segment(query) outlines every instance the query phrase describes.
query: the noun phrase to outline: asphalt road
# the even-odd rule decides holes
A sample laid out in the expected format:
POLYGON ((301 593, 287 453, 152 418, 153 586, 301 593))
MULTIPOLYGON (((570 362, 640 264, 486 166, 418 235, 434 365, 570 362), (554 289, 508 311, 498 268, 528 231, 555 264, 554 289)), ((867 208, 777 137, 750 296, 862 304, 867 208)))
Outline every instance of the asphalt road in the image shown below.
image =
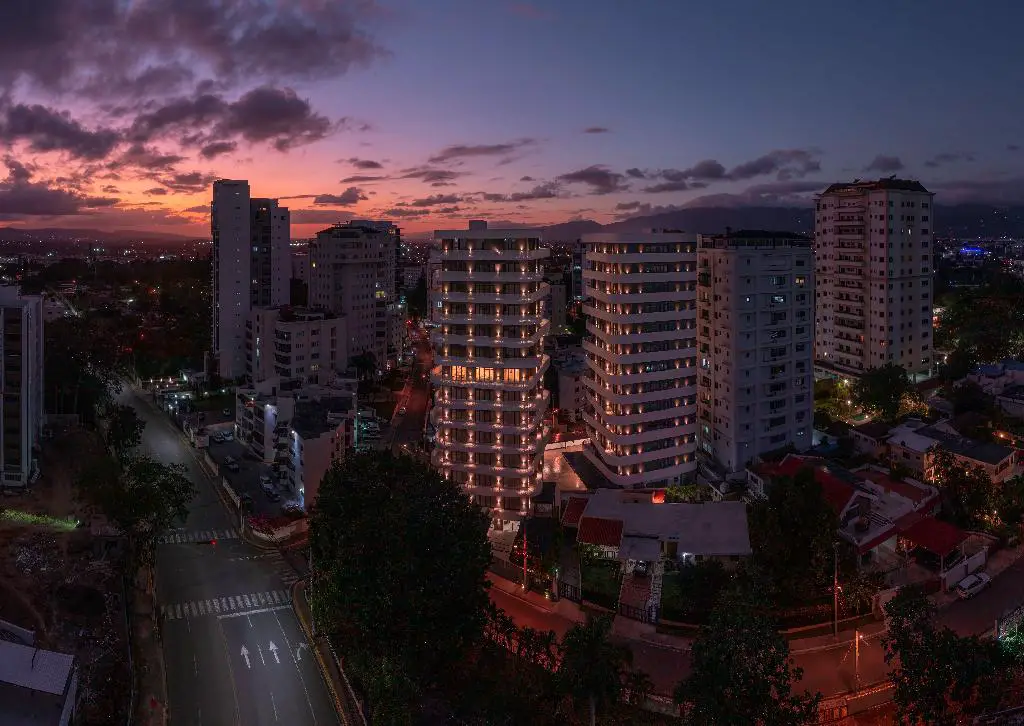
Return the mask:
POLYGON ((391 447, 400 447, 404 444, 414 448, 422 443, 423 430, 430 392, 429 370, 432 364, 432 354, 429 343, 424 339, 416 343, 417 352, 416 359, 411 371, 410 380, 406 385, 396 407, 396 411, 392 420, 391 447), (398 412, 404 406, 407 412, 402 416, 398 412))
POLYGON ((259 550, 238 539, 236 517, 227 511, 198 462, 195 450, 188 446, 169 421, 127 388, 121 400, 133 406, 146 424, 141 449, 163 463, 184 463, 198 490, 185 525, 166 535, 157 549, 157 599, 163 618, 162 631, 171 726, 337 725, 338 721, 330 695, 320 676, 291 605, 290 585, 298 577, 278 553, 259 550))

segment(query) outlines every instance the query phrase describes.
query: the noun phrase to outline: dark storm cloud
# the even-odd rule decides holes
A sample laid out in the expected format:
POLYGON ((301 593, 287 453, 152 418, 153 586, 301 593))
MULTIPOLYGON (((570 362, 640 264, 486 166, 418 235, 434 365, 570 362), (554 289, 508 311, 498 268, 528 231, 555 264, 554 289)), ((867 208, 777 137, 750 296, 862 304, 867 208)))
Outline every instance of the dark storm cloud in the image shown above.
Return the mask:
POLYGON ((643 179, 647 177, 647 173, 638 168, 628 168, 625 173, 628 177, 636 179, 643 179))
POLYGON ((308 101, 301 98, 292 89, 263 86, 247 92, 232 103, 216 94, 202 94, 189 98, 178 98, 135 118, 127 135, 134 142, 145 142, 175 134, 182 134, 181 141, 187 145, 203 145, 204 149, 212 148, 216 157, 232 139, 240 138, 250 143, 268 142, 281 151, 325 138, 336 127, 330 120, 314 111, 308 101))
POLYGON ((867 172, 888 173, 901 171, 905 166, 899 157, 886 155, 877 155, 863 170, 867 172))
POLYGON ((536 139, 524 138, 507 143, 484 145, 454 145, 446 147, 428 160, 430 164, 446 163, 465 158, 495 156, 504 156, 537 144, 536 139))
POLYGON ((167 189, 162 187, 156 187, 146 190, 144 193, 147 195, 163 196, 169 193, 167 189))
POLYGON ((727 177, 731 180, 745 180, 774 173, 779 181, 784 181, 805 176, 820 171, 821 167, 818 159, 819 153, 812 149, 781 149, 772 151, 751 161, 738 165, 729 171, 727 177))
POLYGON ((431 196, 414 200, 403 206, 422 208, 434 206, 451 205, 463 201, 463 196, 454 194, 437 194, 431 196))
POLYGON ((333 77, 386 54, 362 29, 363 21, 377 10, 372 2, 269 2, 257 0, 3 0, 4 20, 0 25, 0 78, 11 81, 24 77, 48 89, 94 93, 101 88, 113 97, 127 90, 177 86, 198 72, 229 84, 245 78, 290 78, 302 80, 333 77))
POLYGON ((59 111, 40 105, 28 105, 19 103, 0 107, 0 140, 8 145, 19 141, 26 142, 31 150, 39 153, 55 151, 64 152, 77 159, 94 160, 105 158, 119 142, 119 135, 117 131, 107 128, 88 129, 65 112, 59 111))
POLYGON ((609 133, 610 129, 600 126, 593 126, 584 129, 583 133, 588 134, 598 134, 609 133))
POLYGON ((165 186, 174 191, 183 192, 197 192, 206 190, 218 177, 216 174, 208 174, 197 171, 187 172, 172 173, 166 176, 153 177, 158 181, 165 186))
POLYGON ((525 175, 527 176, 522 176, 520 179, 521 182, 530 182, 535 180, 532 176, 525 175))
POLYGON ((380 162, 373 160, 357 158, 353 157, 345 160, 343 163, 347 163, 361 170, 375 170, 382 169, 383 165, 380 162))
POLYGON ((515 202, 535 200, 557 198, 560 190, 556 184, 550 183, 546 183, 535 186, 532 190, 521 192, 515 192, 507 194, 487 193, 482 193, 481 198, 486 201, 491 202, 515 202))
POLYGON ((602 165, 592 165, 586 168, 558 176, 558 180, 569 184, 581 183, 589 186, 591 193, 601 195, 623 190, 627 188, 624 175, 610 170, 602 165))
POLYGON ((673 192, 689 190, 691 188, 691 184, 685 181, 672 181, 668 182, 663 182, 642 188, 644 192, 653 193, 673 192))
POLYGON ((164 170, 171 169, 185 158, 179 155, 165 153, 137 142, 127 149, 116 159, 108 164, 110 168, 115 169, 125 166, 132 166, 152 170, 164 170))
POLYGON ((237 142, 231 141, 218 141, 207 144, 200 149, 200 155, 207 159, 212 159, 220 155, 233 152, 237 147, 237 142))
POLYGON ((443 183, 449 182, 462 176, 464 173, 430 167, 415 167, 403 170, 400 178, 419 179, 425 182, 443 183))
POLYGON ((351 206, 361 201, 365 201, 367 197, 359 187, 350 187, 338 195, 325 194, 317 195, 314 199, 314 204, 320 205, 351 206))
POLYGON ((945 152, 937 154, 933 157, 925 162, 925 166, 929 168, 936 168, 948 164, 960 161, 971 162, 975 161, 975 157, 973 154, 964 152, 945 152))
POLYGON ((7 158, 4 162, 8 169, 6 180, 0 181, 0 218, 9 219, 27 216, 51 216, 80 214, 87 210, 113 206, 119 199, 104 197, 88 197, 69 190, 52 187, 45 183, 31 181, 32 173, 26 166, 11 158, 7 158))
POLYGON ((352 175, 341 180, 341 183, 347 183, 351 184, 362 183, 370 183, 378 181, 386 180, 390 177, 384 176, 362 175, 352 175))

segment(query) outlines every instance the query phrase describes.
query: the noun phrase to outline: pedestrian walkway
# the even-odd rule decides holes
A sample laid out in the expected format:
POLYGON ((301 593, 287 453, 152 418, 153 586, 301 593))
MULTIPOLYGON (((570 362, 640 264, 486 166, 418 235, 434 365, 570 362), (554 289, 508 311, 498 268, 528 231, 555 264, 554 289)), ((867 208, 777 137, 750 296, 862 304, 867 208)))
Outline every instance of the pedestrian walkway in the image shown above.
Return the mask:
POLYGON ((283 589, 243 595, 226 596, 161 606, 160 611, 164 621, 176 620, 207 616, 216 616, 262 609, 272 609, 285 606, 291 608, 291 597, 289 591, 283 589))
POLYGON ((223 529, 201 530, 186 531, 182 530, 169 532, 157 539, 157 544, 182 544, 202 542, 210 542, 216 540, 232 540, 239 539, 239 534, 236 528, 223 529))

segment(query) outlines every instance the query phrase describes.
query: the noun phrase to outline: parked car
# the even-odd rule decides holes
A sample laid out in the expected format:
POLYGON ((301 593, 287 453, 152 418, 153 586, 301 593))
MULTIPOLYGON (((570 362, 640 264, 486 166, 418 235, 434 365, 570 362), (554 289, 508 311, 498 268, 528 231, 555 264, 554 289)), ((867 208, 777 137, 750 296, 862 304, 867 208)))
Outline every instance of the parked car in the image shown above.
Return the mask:
POLYGON ((959 582, 956 587, 957 594, 960 598, 965 600, 973 597, 988 587, 991 583, 991 577, 985 573, 980 572, 969 575, 959 582))
POLYGON ((238 472, 240 469, 239 463, 231 456, 225 457, 224 465, 228 470, 234 472, 238 472))
POLYGON ((633 572, 634 575, 640 577, 646 577, 649 573, 649 563, 646 561, 637 561, 634 567, 633 572))
POLYGON ((222 432, 215 432, 210 438, 212 442, 219 443, 223 443, 225 439, 224 438, 222 432))
POLYGON ((229 442, 234 440, 233 432, 229 431, 222 432, 223 441, 229 442))
POLYGON ((403 406, 398 409, 398 415, 401 416, 405 416, 407 413, 407 407, 403 406))
POLYGON ((262 485, 262 489, 266 497, 272 502, 278 502, 281 498, 280 494, 268 483, 262 485))

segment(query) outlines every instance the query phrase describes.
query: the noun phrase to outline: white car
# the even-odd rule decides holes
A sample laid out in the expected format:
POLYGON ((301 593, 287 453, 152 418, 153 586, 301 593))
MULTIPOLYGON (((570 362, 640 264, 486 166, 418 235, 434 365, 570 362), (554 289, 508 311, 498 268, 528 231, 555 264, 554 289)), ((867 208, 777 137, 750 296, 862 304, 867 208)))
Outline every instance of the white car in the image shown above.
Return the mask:
POLYGON ((968 576, 959 582, 956 587, 957 594, 960 598, 965 600, 971 598, 986 588, 991 584, 991 577, 984 573, 975 573, 968 576))

